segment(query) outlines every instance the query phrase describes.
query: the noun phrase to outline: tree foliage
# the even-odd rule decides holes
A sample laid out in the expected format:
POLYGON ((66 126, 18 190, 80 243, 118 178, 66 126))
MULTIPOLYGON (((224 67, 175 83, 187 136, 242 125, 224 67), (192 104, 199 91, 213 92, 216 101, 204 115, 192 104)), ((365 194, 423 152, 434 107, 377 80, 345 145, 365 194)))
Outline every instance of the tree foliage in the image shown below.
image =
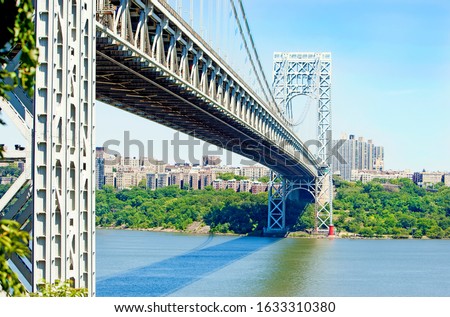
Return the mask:
POLYGON ((73 281, 69 280, 64 281, 56 280, 55 283, 49 283, 43 280, 39 287, 39 291, 36 293, 31 293, 30 296, 33 297, 88 297, 88 290, 85 288, 73 288, 73 281))
MULTIPOLYGON (((0 11, 8 13, 2 16, 2 23, 0 23, 0 97, 7 98, 7 92, 13 90, 20 83, 23 89, 31 95, 33 91, 35 80, 35 74, 38 61, 38 50, 36 47, 36 43, 33 18, 34 13, 33 0, 19 0, 15 1, 9 0, 0 0, 0 11), (9 59, 8 54, 13 47, 19 47, 21 51, 19 67, 15 70, 10 70, 6 69, 9 59)), ((4 148, 0 145, 0 158, 3 157, 4 148)), ((5 124, 0 118, 0 125, 5 124)))
POLYGON ((392 186, 385 188, 379 181, 373 181, 366 184, 358 183, 351 183, 340 180, 335 185, 337 191, 336 198, 333 203, 335 224, 337 228, 367 237, 389 235, 395 238, 405 238, 411 236, 415 238, 420 238, 425 235, 430 238, 450 238, 447 230, 450 226, 450 188, 442 186, 436 191, 428 191, 416 185, 409 179, 391 180, 389 185, 398 185, 397 190, 392 190, 392 186))
POLYGON ((194 222, 202 222, 211 227, 211 231, 218 232, 248 233, 262 230, 266 223, 267 214, 267 192, 256 195, 248 193, 237 193, 232 190, 224 190, 218 191, 210 190, 182 190, 175 186, 170 186, 153 191, 140 188, 118 191, 108 185, 101 190, 97 191, 96 202, 97 225, 107 227, 148 228, 170 228, 180 230, 186 230, 188 226, 194 222))
MULTIPOLYGON (((22 171, 13 164, 11 164, 7 166, 0 166, 0 177, 16 177, 20 176, 21 172, 22 171)), ((0 198, 5 194, 11 185, 12 184, 0 184, 0 198)))
MULTIPOLYGON (((159 227, 186 230, 192 222, 197 221, 210 226, 212 232, 233 233, 243 234, 260 232, 267 223, 267 192, 256 195, 248 193, 236 193, 231 190, 216 191, 211 189, 187 191, 171 186, 153 191, 140 188, 118 191, 108 185, 102 190, 97 192, 97 224, 106 227, 149 228, 159 227)), ((421 237, 438 238, 450 237, 450 188, 441 186, 437 192, 429 192, 415 185, 410 179, 394 180, 385 186, 381 183, 376 181, 365 184, 345 182, 341 180, 335 181, 336 195, 333 204, 335 226, 340 230, 366 237, 372 237, 389 235, 395 238, 421 237)), ((305 231, 313 228, 315 223, 314 204, 306 205, 305 211, 291 216, 295 206, 288 205, 288 226, 293 230, 305 231)))
POLYGON ((221 179, 226 181, 231 180, 237 180, 237 181, 249 179, 245 176, 243 176, 237 175, 233 173, 227 172, 229 173, 219 173, 217 176, 218 179, 221 179))
POLYGON ((89 294, 86 288, 73 288, 71 280, 63 281, 57 281, 51 284, 44 281, 40 285, 38 293, 33 293, 29 294, 26 289, 20 281, 17 275, 8 264, 8 259, 15 254, 19 256, 26 256, 30 253, 28 246, 30 238, 28 233, 20 230, 20 226, 18 222, 4 219, 0 221, 0 291, 4 291, 7 296, 20 296, 47 297, 85 297, 89 294))
POLYGON ((268 183, 270 180, 269 176, 263 176, 259 178, 258 181, 264 183, 268 183))
POLYGON ((35 78, 35 74, 38 58, 38 52, 36 44, 33 17, 34 13, 33 0, 20 0, 16 1, 6 0, 0 0, 0 9, 4 12, 11 12, 15 16, 13 25, 6 23, 2 24, 0 31, 4 43, 0 43, 4 47, 0 52, 0 61, 2 64, 7 63, 8 48, 19 46, 21 50, 20 63, 18 70, 18 74, 14 71, 9 71, 3 68, 0 72, 0 96, 6 97, 5 92, 14 89, 20 83, 22 87, 31 94, 33 89, 35 78), (16 2, 16 7, 13 11, 10 4, 16 2), (9 78, 12 82, 8 83, 9 78))
POLYGON ((17 222, 9 220, 0 220, 0 289, 6 292, 7 296, 25 296, 27 292, 24 286, 23 286, 15 272, 10 268, 7 261, 13 254, 17 254, 19 256, 25 256, 29 253, 28 244, 30 238, 28 233, 20 230, 20 226, 17 222))

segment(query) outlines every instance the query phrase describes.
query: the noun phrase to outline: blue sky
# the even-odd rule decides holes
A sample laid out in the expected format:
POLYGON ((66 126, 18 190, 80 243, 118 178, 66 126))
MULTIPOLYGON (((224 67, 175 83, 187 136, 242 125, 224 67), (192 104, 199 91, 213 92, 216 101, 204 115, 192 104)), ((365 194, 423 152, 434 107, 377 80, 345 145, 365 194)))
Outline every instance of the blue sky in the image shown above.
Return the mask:
MULTIPOLYGON (((275 51, 328 51, 332 53, 333 63, 332 103, 334 136, 339 137, 343 132, 371 139, 377 144, 385 146, 385 164, 387 169, 438 170, 450 170, 450 1, 432 0, 243 0, 255 43, 268 79, 272 77, 272 56, 275 51)), ((155 157, 162 158, 162 140, 172 140, 175 131, 102 104, 97 104, 97 144, 101 145, 108 139, 123 140, 124 130, 130 131, 131 138, 155 141, 155 157)), ((6 144, 20 143, 20 139, 11 135, 6 138, 6 144)), ((0 127, 3 140, 6 128, 0 127)), ((237 166, 239 159, 235 159, 232 163, 237 166)), ((302 102, 297 102, 297 107, 304 106, 302 102)), ((195 157, 200 158, 200 147, 195 157)))
POLYGON ((450 1, 391 0, 387 1, 317 0, 292 0, 278 1, 256 0, 245 0, 248 17, 264 65, 270 65, 273 51, 331 51, 333 58, 333 82, 332 87, 334 136, 339 137, 342 131, 373 139, 375 143, 386 146, 386 168, 398 169, 409 168, 415 170, 424 168, 428 170, 450 170, 450 1))

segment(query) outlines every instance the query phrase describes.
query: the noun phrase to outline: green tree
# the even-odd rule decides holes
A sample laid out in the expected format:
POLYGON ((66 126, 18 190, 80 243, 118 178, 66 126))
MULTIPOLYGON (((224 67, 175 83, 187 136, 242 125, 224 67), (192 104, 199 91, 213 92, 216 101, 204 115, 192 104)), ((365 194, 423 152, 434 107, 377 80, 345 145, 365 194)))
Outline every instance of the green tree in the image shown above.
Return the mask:
POLYGON ((230 180, 234 179, 239 181, 247 179, 247 177, 234 174, 235 173, 218 173, 217 178, 220 179, 227 181, 230 180))
POLYGON ((423 236, 423 231, 420 229, 414 228, 416 229, 414 229, 412 234, 413 238, 417 239, 421 239, 423 236))
POLYGON ((444 237, 448 239, 450 238, 450 228, 447 228, 444 233, 444 237))
MULTIPOLYGON (((15 1, 9 0, 0 0, 0 12, 6 12, 9 14, 3 14, 4 23, 0 24, 0 65, 8 63, 7 55, 10 49, 15 46, 20 46, 22 53, 20 59, 20 63, 17 71, 9 71, 0 67, 0 97, 7 98, 7 92, 13 90, 20 83, 23 89, 31 95, 34 85, 35 75, 38 59, 38 51, 36 47, 33 18, 34 13, 33 0, 19 0, 15 1)), ((4 148, 0 145, 0 158, 3 157, 4 148)), ((5 124, 0 118, 0 125, 5 124)))
POLYGON ((445 233, 443 229, 437 226, 433 226, 426 231, 426 236, 433 239, 441 239, 444 237, 445 233))
POLYGON ((28 245, 30 237, 28 233, 20 230, 20 226, 16 221, 6 220, 0 220, 0 289, 6 292, 8 296, 25 296, 27 292, 24 286, 23 286, 15 272, 10 268, 7 261, 13 254, 17 254, 19 256, 26 256, 29 252, 28 245))
POLYGON ((314 204, 309 204, 306 208, 304 213, 301 215, 297 221, 296 225, 294 227, 295 230, 299 230, 303 231, 309 229, 313 229, 315 225, 315 211, 314 204))
POLYGON ((258 181, 264 183, 268 183, 270 180, 269 176, 263 176, 259 178, 258 181))
POLYGON ((85 288, 73 288, 73 282, 70 280, 63 281, 57 280, 55 283, 49 283, 44 280, 39 287, 39 291, 36 293, 31 293, 30 296, 33 297, 88 297, 88 290, 85 288))
POLYGON ((360 228, 359 232, 358 232, 361 236, 366 237, 373 237, 375 234, 373 230, 369 227, 363 227, 365 228, 360 228))
MULTIPOLYGON (((0 72, 0 96, 6 97, 6 91, 10 91, 16 87, 20 83, 23 88, 30 93, 32 92, 35 78, 35 74, 38 58, 38 51, 36 46, 33 17, 34 13, 33 0, 17 0, 15 8, 11 8, 13 1, 9 0, 0 0, 0 9, 3 12, 11 12, 14 17, 14 21, 13 25, 9 20, 7 24, 2 24, 3 29, 0 29, 0 34, 2 34, 0 46, 4 47, 0 51, 0 60, 2 64, 8 62, 7 58, 8 48, 18 45, 21 49, 20 65, 18 69, 18 75, 16 72, 3 69, 0 72)), ((10 16, 7 18, 13 20, 10 16)))
POLYGON ((146 179, 143 179, 139 182, 138 187, 144 189, 145 189, 147 185, 146 179))
POLYGON ((415 226, 417 221, 416 222, 416 218, 410 215, 406 214, 401 214, 398 219, 398 221, 402 228, 409 229, 415 226))

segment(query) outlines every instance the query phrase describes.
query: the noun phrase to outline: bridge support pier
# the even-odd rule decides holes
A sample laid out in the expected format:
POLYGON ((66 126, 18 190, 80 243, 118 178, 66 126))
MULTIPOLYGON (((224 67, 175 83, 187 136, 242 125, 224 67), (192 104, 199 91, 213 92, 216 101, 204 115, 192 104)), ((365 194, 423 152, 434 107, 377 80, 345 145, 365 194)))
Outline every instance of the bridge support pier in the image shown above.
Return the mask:
POLYGON ((332 224, 332 183, 331 174, 327 170, 324 174, 314 179, 290 179, 283 176, 272 171, 270 179, 268 191, 269 195, 268 206, 268 224, 263 234, 270 235, 284 236, 290 230, 286 225, 286 202, 290 193, 296 190, 304 190, 310 193, 314 199, 315 209, 315 225, 314 232, 318 234, 325 234, 334 235, 334 227, 332 224))
POLYGON ((36 2, 36 41, 39 52, 39 64, 36 74, 36 81, 34 101, 34 129, 32 150, 33 173, 33 230, 32 255, 33 275, 32 288, 35 292, 43 280, 53 284, 56 280, 71 280, 76 288, 87 288, 91 296, 95 295, 95 168, 94 119, 95 90, 96 31, 95 27, 96 1, 84 0, 41 0, 36 2))
MULTIPOLYGON (((28 290, 36 292, 43 281, 53 283, 57 280, 71 280, 75 288, 87 288, 90 295, 95 295, 95 182, 94 161, 95 155, 94 132, 95 78, 96 41, 95 23, 96 1, 84 0, 35 0, 36 45, 39 50, 39 64, 37 68, 34 101, 19 87, 7 93, 9 100, 0 98, 0 106, 23 135, 27 143, 24 151, 6 151, 6 160, 25 160, 25 170, 0 200, 0 218, 16 220, 20 223, 21 229, 31 233, 30 256, 22 257, 14 255, 11 259, 22 282, 28 290)), ((21 51, 9 61, 6 69, 11 72, 18 68, 21 51)))
POLYGON ((316 178, 315 183, 314 197, 315 201, 315 221, 316 219, 315 228, 315 232, 330 235, 334 235, 334 228, 332 216, 332 205, 333 195, 332 178, 332 174, 329 169, 323 171, 323 174, 316 178))
POLYGON ((287 232, 286 227, 285 214, 286 216, 286 200, 288 195, 287 190, 287 180, 277 173, 271 171, 268 192, 268 220, 267 227, 264 233, 270 235, 283 235, 287 232))

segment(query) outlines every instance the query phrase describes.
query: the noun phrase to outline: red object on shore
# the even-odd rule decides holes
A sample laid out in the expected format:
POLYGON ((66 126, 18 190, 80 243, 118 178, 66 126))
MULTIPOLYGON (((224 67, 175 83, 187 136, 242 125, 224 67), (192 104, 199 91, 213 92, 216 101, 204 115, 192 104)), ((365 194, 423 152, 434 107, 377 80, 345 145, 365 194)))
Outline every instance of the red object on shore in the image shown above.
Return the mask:
POLYGON ((330 236, 334 236, 335 234, 335 230, 334 225, 329 225, 329 231, 328 235, 330 236))

